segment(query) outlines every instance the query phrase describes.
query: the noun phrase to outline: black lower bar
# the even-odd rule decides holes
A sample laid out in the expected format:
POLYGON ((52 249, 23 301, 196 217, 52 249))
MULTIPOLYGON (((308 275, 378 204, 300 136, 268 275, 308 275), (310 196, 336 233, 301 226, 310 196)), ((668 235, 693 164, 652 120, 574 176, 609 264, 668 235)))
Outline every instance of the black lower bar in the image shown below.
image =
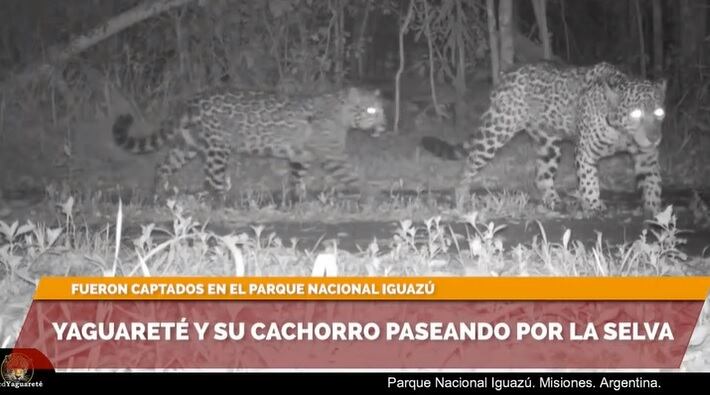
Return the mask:
POLYGON ((646 394, 679 393, 686 388, 706 388, 710 381, 710 373, 552 373, 546 372, 526 373, 394 373, 304 372, 282 373, 115 373, 55 373, 47 371, 37 371, 29 382, 0 382, 0 392, 4 392, 10 384, 21 392, 37 390, 54 393, 59 390, 98 390, 115 388, 125 392, 157 386, 161 391, 199 389, 203 394, 223 392, 225 388, 232 388, 241 393, 255 389, 261 392, 273 390, 285 393, 299 393, 294 391, 323 391, 336 393, 350 391, 366 391, 370 393, 496 393, 595 393, 642 393, 646 394), (41 383, 41 387, 29 388, 41 383))

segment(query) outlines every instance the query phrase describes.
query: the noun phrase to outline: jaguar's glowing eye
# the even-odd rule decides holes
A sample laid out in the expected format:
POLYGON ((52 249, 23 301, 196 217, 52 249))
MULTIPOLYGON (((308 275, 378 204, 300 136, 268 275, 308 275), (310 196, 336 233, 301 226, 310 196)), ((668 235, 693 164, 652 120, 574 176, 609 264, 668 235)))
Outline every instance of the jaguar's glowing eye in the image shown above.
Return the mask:
POLYGON ((373 107, 368 107, 366 110, 367 113, 369 114, 373 114, 377 113, 377 108, 373 107))
POLYGON ((656 108, 654 111, 654 115, 659 118, 664 116, 665 114, 665 112, 663 108, 656 108))
POLYGON ((631 111, 630 116, 635 119, 638 119, 642 117, 643 113, 644 112, 640 109, 635 109, 631 111))

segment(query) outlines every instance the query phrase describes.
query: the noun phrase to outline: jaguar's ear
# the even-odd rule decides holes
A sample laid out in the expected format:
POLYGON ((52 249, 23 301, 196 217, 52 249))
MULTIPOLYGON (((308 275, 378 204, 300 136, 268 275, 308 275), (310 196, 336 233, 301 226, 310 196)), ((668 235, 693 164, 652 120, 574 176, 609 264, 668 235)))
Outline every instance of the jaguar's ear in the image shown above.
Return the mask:
POLYGON ((659 78, 655 83, 656 88, 658 92, 662 95, 665 95, 667 88, 668 82, 666 78, 659 78))
POLYGON ((618 106, 620 101, 620 98, 618 92, 606 82, 602 82, 603 87, 605 96, 608 102, 611 106, 618 106))
POLYGON ((355 99, 359 97, 359 89, 356 87, 350 87, 348 90, 348 95, 349 99, 355 99))

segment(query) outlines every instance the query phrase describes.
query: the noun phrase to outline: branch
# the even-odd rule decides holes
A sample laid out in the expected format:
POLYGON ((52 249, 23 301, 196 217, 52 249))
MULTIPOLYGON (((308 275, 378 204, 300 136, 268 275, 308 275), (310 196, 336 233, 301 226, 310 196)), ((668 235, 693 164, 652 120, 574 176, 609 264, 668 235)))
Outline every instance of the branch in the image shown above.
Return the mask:
POLYGON ((394 133, 398 135, 398 129, 400 117, 400 85, 401 75, 404 69, 404 36, 411 21, 414 8, 414 2, 417 0, 410 0, 409 7, 405 18, 399 32, 399 51, 400 63, 395 78, 395 110, 394 133))
POLYGON ((98 25, 87 33, 80 35, 65 45, 57 45, 48 49, 48 60, 33 63, 18 75, 13 76, 12 80, 2 82, 2 90, 23 86, 38 75, 49 75, 56 66, 65 62, 98 43, 120 32, 137 23, 173 8, 184 5, 195 0, 156 0, 151 2, 144 2, 98 25))

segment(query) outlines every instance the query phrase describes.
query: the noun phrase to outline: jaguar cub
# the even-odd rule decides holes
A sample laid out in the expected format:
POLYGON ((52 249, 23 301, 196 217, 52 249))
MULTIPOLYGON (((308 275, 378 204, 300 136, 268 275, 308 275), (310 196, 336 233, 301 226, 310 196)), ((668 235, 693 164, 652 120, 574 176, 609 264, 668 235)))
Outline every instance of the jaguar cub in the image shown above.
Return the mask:
POLYGON ((290 165, 292 187, 300 183, 305 172, 314 164, 320 165, 331 178, 335 188, 355 188, 363 192, 365 185, 349 161, 345 150, 346 134, 350 128, 367 129, 377 138, 387 127, 380 91, 350 87, 338 91, 312 96, 287 96, 272 92, 249 90, 223 90, 200 93, 183 103, 148 137, 133 137, 128 134, 134 119, 129 114, 118 116, 113 125, 113 137, 116 144, 133 153, 151 153, 170 143, 166 158, 157 166, 155 180, 156 192, 160 194, 170 188, 169 177, 197 156, 202 158, 206 187, 221 198, 231 187, 231 179, 228 173, 228 165, 235 156, 255 156, 285 159, 290 165))
POLYGON ((631 78, 606 62, 584 67, 562 67, 544 62, 527 65, 503 75, 501 82, 492 90, 490 106, 481 117, 478 136, 472 134, 464 143, 453 145, 434 137, 426 137, 420 142, 424 149, 440 157, 452 160, 465 159, 456 191, 457 199, 468 194, 472 180, 497 152, 519 132, 525 130, 537 144, 536 184, 542 195, 543 202, 551 209, 559 208, 561 201, 554 184, 561 157, 561 143, 566 140, 574 142, 579 188, 583 208, 588 214, 605 208, 599 198, 598 160, 618 152, 629 152, 634 158, 638 182, 643 191, 644 208, 651 213, 659 212, 661 181, 658 168, 657 147, 661 138, 661 124, 664 118, 665 80, 654 82, 631 78))

